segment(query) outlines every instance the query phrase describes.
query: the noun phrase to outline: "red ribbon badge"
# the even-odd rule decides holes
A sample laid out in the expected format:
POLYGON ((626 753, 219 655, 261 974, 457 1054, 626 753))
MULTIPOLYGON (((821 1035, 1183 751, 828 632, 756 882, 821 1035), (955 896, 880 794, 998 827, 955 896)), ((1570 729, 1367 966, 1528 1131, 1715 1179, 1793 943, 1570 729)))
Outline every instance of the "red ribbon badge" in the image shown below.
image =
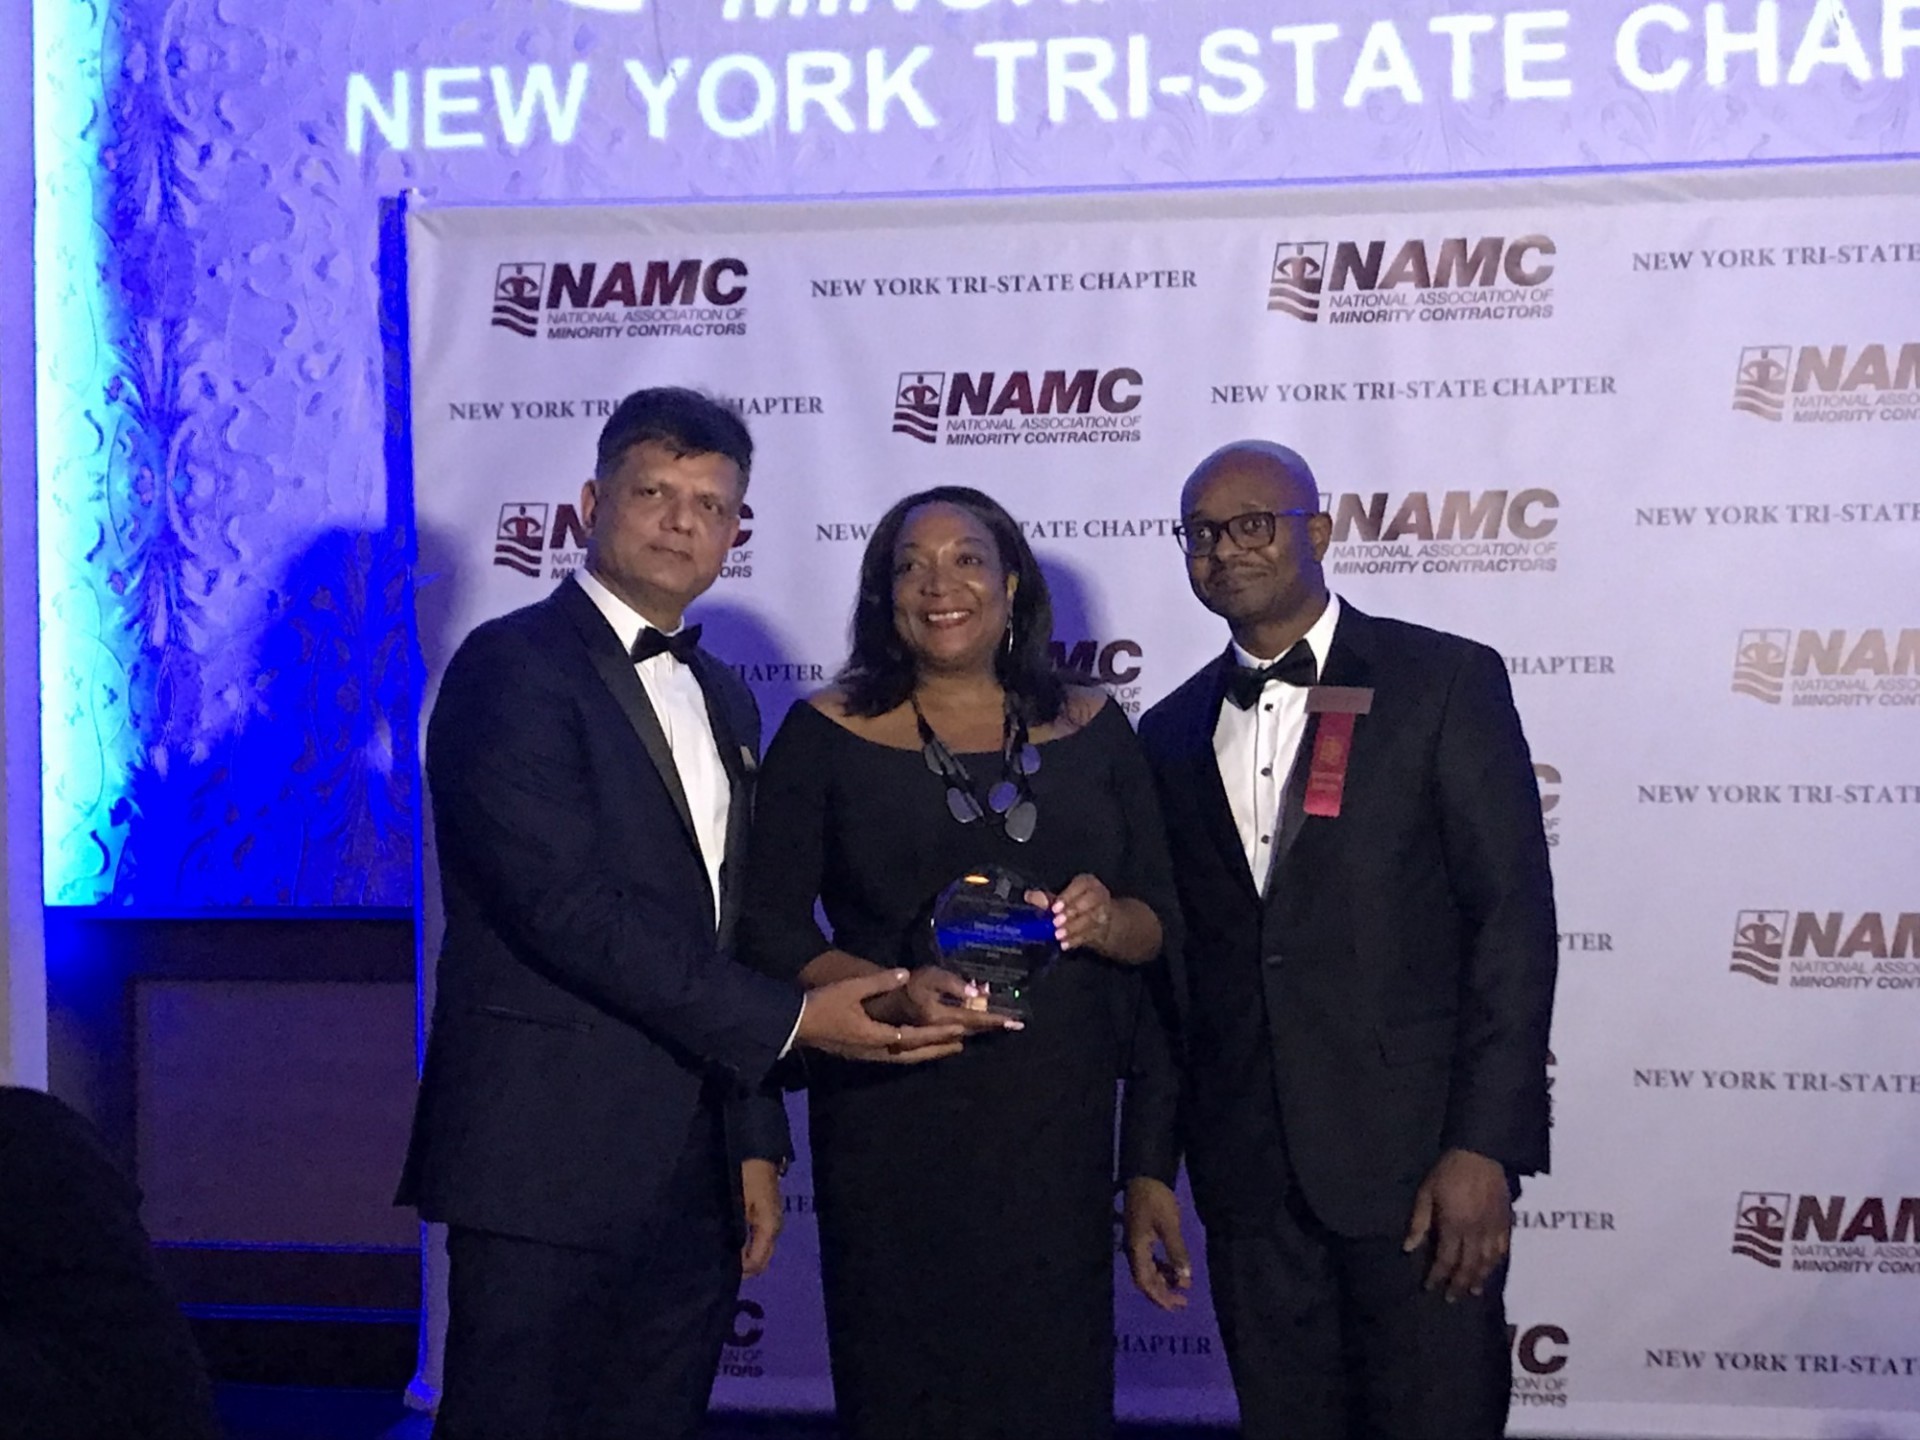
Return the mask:
POLYGON ((1340 814, 1357 716, 1370 712, 1373 691, 1369 688, 1317 686, 1309 690, 1308 711, 1319 716, 1304 798, 1304 808, 1306 815, 1333 818, 1340 814))
POLYGON ((1305 813, 1312 816, 1337 817, 1340 812, 1356 716, 1351 712, 1321 714, 1311 759, 1304 800, 1305 813))

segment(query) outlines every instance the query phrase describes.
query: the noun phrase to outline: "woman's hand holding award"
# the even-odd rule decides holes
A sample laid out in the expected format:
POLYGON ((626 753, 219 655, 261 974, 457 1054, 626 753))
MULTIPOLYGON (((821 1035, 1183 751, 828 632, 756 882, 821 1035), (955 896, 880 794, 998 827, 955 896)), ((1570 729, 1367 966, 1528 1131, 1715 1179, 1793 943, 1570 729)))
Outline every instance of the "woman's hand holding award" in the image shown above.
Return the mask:
POLYGON ((968 1008, 1023 1021, 1031 1017, 1031 987, 1060 956, 1053 911, 1030 902, 1028 895, 1039 888, 1008 870, 992 867, 960 876, 937 897, 932 914, 932 942, 937 965, 969 983, 968 1008))

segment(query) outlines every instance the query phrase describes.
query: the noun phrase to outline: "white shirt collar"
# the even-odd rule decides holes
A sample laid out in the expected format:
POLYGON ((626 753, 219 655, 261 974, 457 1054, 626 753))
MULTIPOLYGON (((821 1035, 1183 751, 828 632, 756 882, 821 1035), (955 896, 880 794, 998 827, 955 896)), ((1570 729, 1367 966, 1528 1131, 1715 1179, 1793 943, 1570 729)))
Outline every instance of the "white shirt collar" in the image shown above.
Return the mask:
MULTIPOLYGON (((601 612, 618 636, 622 649, 630 653, 642 630, 653 624, 615 594, 583 565, 574 571, 573 578, 601 612)), ((677 634, 684 625, 684 618, 682 624, 662 633, 668 635, 677 634)))
MULTIPOLYGON (((1339 597, 1330 593, 1326 607, 1303 637, 1314 657, 1316 677, 1324 677, 1328 655, 1337 624, 1341 608, 1339 597)), ((1237 663, 1243 667, 1258 668, 1279 657, 1256 658, 1236 641, 1231 641, 1230 646, 1237 663)))

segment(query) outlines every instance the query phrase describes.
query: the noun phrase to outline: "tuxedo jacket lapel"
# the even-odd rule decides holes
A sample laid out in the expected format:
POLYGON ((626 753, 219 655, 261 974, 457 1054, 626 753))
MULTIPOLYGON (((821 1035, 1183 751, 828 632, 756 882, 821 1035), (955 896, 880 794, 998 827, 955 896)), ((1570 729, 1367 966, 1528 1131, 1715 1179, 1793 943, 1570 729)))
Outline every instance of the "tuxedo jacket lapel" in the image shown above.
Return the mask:
POLYGON ((1195 779, 1194 794, 1204 827, 1220 852, 1223 865, 1250 896, 1258 893, 1226 792, 1214 748, 1214 735, 1230 669, 1234 663, 1230 650, 1214 660, 1208 682, 1194 688, 1195 704, 1188 718, 1187 750, 1195 779))
POLYGON ((570 580, 555 591, 555 598, 578 630, 598 674, 616 700, 659 775, 688 838, 699 849, 689 804, 664 731, 646 693, 631 657, 620 647, 617 637, 589 596, 570 580))
MULTIPOLYGON (((1266 895, 1270 902, 1282 891, 1277 880, 1308 820, 1304 805, 1313 749, 1317 741, 1321 715, 1310 714, 1283 796, 1283 804, 1266 895)), ((1368 618, 1344 602, 1319 684, 1338 687, 1365 687, 1372 684, 1372 669, 1366 658, 1365 629, 1368 618)), ((1363 717, 1358 725, 1363 729, 1367 721, 1363 717)))
POLYGON ((730 794, 727 831, 721 865, 720 934, 722 945, 729 943, 738 911, 738 869, 744 859, 746 840, 751 819, 752 775, 747 763, 752 753, 742 742, 738 724, 750 723, 750 717, 740 716, 737 724, 728 704, 720 673, 724 663, 703 651, 696 652, 692 668, 701 686, 714 740, 729 780, 730 794))

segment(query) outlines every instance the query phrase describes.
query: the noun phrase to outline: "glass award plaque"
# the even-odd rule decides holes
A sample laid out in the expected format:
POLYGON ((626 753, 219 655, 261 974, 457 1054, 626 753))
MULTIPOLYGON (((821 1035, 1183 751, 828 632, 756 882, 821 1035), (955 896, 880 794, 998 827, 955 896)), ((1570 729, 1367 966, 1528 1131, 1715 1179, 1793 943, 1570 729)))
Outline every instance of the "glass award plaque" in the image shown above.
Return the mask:
POLYGON ((1030 987, 1060 955, 1051 912, 1026 902, 1026 892, 1037 887, 1015 873, 992 867, 964 875, 945 888, 935 902, 932 919, 933 947, 938 965, 978 986, 982 993, 973 1008, 1023 1019, 1030 1018, 1030 987))

